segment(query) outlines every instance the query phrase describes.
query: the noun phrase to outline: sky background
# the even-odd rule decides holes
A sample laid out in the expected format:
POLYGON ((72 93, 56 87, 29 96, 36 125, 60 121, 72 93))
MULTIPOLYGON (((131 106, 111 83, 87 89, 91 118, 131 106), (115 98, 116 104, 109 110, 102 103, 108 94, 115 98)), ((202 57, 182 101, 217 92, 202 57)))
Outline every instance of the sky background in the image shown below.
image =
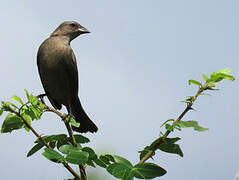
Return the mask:
MULTIPOLYGON (((188 86, 187 80, 192 78, 202 80, 201 73, 207 74, 225 67, 230 67, 234 76, 238 80, 239 70, 239 22, 239 0, 141 0, 121 1, 103 0, 86 1, 78 0, 58 1, 54 0, 30 1, 9 0, 1 2, 0 11, 1 21, 0 36, 1 40, 0 67, 0 99, 6 101, 14 94, 24 97, 24 88, 36 95, 44 92, 38 74, 36 62, 36 55, 39 46, 60 23, 67 20, 76 20, 92 32, 75 39, 71 44, 77 57, 80 76, 80 95, 83 106, 89 115, 99 127, 99 131, 95 134, 86 134, 91 140, 90 146, 96 148, 98 153, 105 152, 111 152, 126 157, 133 163, 138 163, 138 152, 158 137, 161 125, 165 120, 176 117, 185 109, 185 104, 179 102, 189 95, 193 95, 197 91, 197 86, 188 86)), ((239 107, 238 96, 239 89, 238 82, 225 81, 219 84, 220 91, 211 92, 212 96, 201 96, 195 104, 196 112, 191 111, 186 115, 184 120, 198 120, 201 126, 210 128, 208 132, 196 132, 191 129, 185 129, 181 132, 172 133, 170 137, 177 136, 182 138, 179 143, 184 153, 183 158, 173 154, 158 152, 154 160, 169 172, 157 180, 170 180, 179 179, 190 180, 213 179, 222 180, 233 179, 239 167, 238 148, 239 107)), ((0 180, 11 180, 15 179, 28 180, 59 180, 70 176, 68 172, 60 165, 49 162, 39 152, 26 159, 26 154, 33 145, 35 138, 32 134, 19 129, 11 134, 0 134, 0 180)), ((57 117, 53 114, 45 113, 41 120, 32 124, 41 134, 60 133, 66 129, 57 117)), ((103 180, 106 178, 98 176, 98 180, 103 180)), ((108 179, 115 179, 111 175, 108 179)), ((0 122, 4 120, 2 115, 0 122)))

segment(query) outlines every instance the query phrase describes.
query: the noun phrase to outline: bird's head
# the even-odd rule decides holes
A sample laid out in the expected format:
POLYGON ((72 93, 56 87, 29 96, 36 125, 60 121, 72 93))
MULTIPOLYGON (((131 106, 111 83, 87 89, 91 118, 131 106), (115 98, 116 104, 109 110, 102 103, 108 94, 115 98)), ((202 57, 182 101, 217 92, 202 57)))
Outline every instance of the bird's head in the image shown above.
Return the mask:
POLYGON ((65 22, 64 22, 57 27, 55 31, 50 35, 53 36, 65 36, 69 38, 70 40, 70 41, 74 39, 80 35, 82 34, 89 33, 90 33, 86 28, 82 26, 78 23, 74 21, 67 21, 65 22))

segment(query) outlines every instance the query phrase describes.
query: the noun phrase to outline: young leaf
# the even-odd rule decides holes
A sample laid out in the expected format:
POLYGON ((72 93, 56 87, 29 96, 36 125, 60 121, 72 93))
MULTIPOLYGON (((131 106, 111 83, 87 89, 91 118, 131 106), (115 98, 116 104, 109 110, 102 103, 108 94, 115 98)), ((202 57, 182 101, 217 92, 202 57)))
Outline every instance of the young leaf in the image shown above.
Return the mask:
POLYGON ((227 79, 233 81, 234 79, 234 77, 230 75, 231 71, 230 68, 226 68, 222 69, 212 73, 210 79, 210 81, 214 82, 218 82, 222 80, 223 79, 227 79))
POLYGON ((43 147, 44 147, 43 143, 39 143, 37 144, 31 148, 31 150, 27 153, 27 157, 31 156, 32 155, 38 151, 43 147))
POLYGON ((193 127, 195 131, 205 131, 209 129, 207 128, 206 128, 199 126, 197 121, 180 121, 172 123, 176 126, 181 127, 179 128, 193 127))
POLYGON ((25 89, 23 90, 25 91, 28 101, 29 101, 30 96, 27 90, 25 89))
POLYGON ((88 152, 78 151, 71 151, 66 157, 66 161, 70 162, 68 163, 77 164, 82 164, 87 162, 88 160, 89 154, 88 152))
POLYGON ((12 106, 13 109, 18 109, 18 107, 14 104, 11 102, 6 102, 5 105, 10 106, 12 106))
POLYGON ((64 158, 61 154, 54 150, 53 149, 45 148, 44 150, 46 151, 42 153, 42 155, 53 162, 58 163, 60 163, 64 161, 64 158))
POLYGON ((44 109, 44 105, 40 100, 39 102, 39 107, 41 111, 42 113, 44 109))
POLYGON ((201 86, 203 85, 199 82, 195 80, 191 79, 188 81, 189 85, 194 84, 201 86))
POLYGON ((204 74, 202 75, 205 81, 207 82, 209 78, 208 79, 207 75, 204 74))
POLYGON ((155 164, 151 163, 145 163, 141 164, 137 164, 137 165, 133 167, 132 171, 133 171, 135 177, 141 179, 151 179, 153 178, 162 176, 167 173, 167 171, 161 167, 155 164))
MULTIPOLYGON (((29 115, 25 114, 23 114, 23 118, 26 120, 29 125, 31 125, 31 117, 29 115)), ((24 123, 24 127, 27 132, 31 131, 30 130, 24 123)))
POLYGON ((80 128, 80 123, 76 122, 77 121, 73 118, 71 118, 70 124, 73 126, 78 128, 79 126, 80 128))
POLYGON ((41 117, 42 113, 38 107, 33 105, 29 106, 30 109, 30 112, 31 110, 34 115, 36 120, 39 120, 41 117))
POLYGON ((13 99, 17 101, 21 104, 23 105, 24 104, 20 97, 19 97, 15 95, 13 95, 12 98, 13 99))
POLYGON ((4 109, 0 109, 0 117, 4 111, 4 109))
POLYGON ((29 98, 30 103, 34 106, 36 106, 38 104, 38 100, 37 97, 36 97, 31 94, 29 98))

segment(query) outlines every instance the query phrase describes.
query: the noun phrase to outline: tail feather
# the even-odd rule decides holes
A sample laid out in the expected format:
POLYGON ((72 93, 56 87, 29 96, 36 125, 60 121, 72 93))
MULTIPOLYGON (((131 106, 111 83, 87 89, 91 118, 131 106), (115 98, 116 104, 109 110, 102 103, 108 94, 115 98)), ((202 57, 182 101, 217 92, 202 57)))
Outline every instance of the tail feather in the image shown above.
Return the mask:
POLYGON ((77 128, 77 127, 72 126, 72 129, 77 132, 81 133, 92 132, 92 133, 97 132, 98 129, 96 125, 93 123, 84 110, 80 102, 79 98, 76 99, 78 100, 71 104, 71 112, 74 117, 76 121, 80 123, 80 127, 77 128))

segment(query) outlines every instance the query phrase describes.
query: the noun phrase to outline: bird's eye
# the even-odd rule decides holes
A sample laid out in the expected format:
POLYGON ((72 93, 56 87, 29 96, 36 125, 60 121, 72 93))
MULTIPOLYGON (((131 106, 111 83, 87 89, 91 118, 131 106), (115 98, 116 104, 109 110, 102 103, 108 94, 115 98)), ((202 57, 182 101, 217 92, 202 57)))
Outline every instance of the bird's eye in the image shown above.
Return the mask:
POLYGON ((71 23, 70 26, 72 27, 76 27, 76 24, 75 23, 71 23))

